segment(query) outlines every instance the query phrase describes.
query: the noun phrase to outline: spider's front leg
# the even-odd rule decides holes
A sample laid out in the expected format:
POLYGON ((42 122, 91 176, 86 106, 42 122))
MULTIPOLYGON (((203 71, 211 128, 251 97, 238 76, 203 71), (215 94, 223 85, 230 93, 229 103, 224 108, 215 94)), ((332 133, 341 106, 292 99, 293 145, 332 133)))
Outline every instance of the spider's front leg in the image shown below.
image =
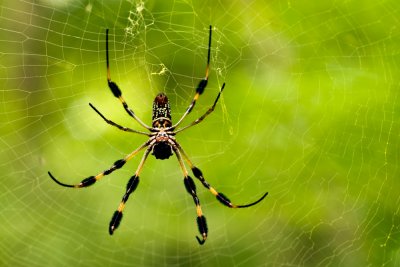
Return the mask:
POLYGON ((203 185, 205 187, 217 198, 219 202, 228 207, 233 208, 246 208, 255 205, 264 199, 268 194, 268 192, 267 192, 257 200, 251 203, 242 205, 233 204, 224 194, 219 192, 212 187, 205 179, 200 169, 199 169, 195 166, 193 164, 184 151, 180 145, 176 143, 177 149, 181 152, 185 159, 188 163, 193 173, 193 174, 203 185))
POLYGON ((106 175, 110 174, 116 170, 122 168, 127 161, 131 159, 140 151, 144 148, 149 145, 154 138, 150 138, 149 141, 146 142, 138 148, 123 158, 116 161, 114 163, 111 167, 104 171, 94 176, 90 176, 84 179, 78 184, 66 184, 57 180, 49 171, 48 173, 51 179, 55 181, 58 184, 65 187, 77 188, 81 188, 90 186, 106 175))
POLYGON ((196 188, 193 179, 189 176, 188 176, 186 172, 184 179, 185 188, 190 195, 192 195, 194 202, 196 206, 197 216, 197 222, 199 231, 202 236, 202 239, 196 236, 196 238, 200 245, 204 244, 206 240, 208 232, 208 229, 205 216, 202 213, 202 212, 199 199, 196 193, 196 188))
POLYGON ((146 150, 138 167, 135 173, 130 179, 127 184, 126 189, 126 191, 117 209, 114 213, 110 222, 109 227, 109 234, 112 235, 113 233, 118 227, 122 218, 123 213, 122 213, 125 207, 125 205, 131 193, 133 193, 137 187, 139 183, 139 175, 147 158, 153 147, 155 141, 153 141, 146 150))
POLYGON ((196 193, 196 187, 192 178, 189 176, 185 166, 184 165, 179 149, 175 146, 176 142, 171 141, 171 145, 176 155, 182 171, 184 175, 184 184, 187 191, 192 197, 196 206, 197 220, 198 229, 202 237, 200 240, 200 238, 196 236, 196 238, 200 245, 204 244, 207 238, 208 233, 208 229, 206 219, 202 212, 201 206, 200 205, 200 201, 196 193))
POLYGON ((242 205, 233 204, 224 194, 217 191, 205 180, 201 171, 196 167, 192 165, 191 164, 191 168, 193 173, 196 178, 200 180, 204 187, 205 187, 224 205, 231 208, 244 208, 249 207, 255 205, 264 199, 268 194, 268 192, 265 193, 262 197, 255 201, 251 203, 242 205))

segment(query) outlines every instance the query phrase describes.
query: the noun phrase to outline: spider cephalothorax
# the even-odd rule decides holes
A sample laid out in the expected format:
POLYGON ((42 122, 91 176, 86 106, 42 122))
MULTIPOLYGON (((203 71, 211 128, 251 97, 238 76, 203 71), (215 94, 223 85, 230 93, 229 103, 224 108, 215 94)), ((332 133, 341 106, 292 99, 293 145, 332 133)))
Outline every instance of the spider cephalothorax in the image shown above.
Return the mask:
POLYGON ((122 93, 116 83, 111 80, 109 64, 108 43, 108 28, 106 31, 106 51, 107 79, 108 85, 114 96, 119 99, 127 113, 143 127, 149 131, 147 133, 122 126, 108 119, 91 104, 89 104, 98 115, 107 123, 123 131, 140 134, 148 136, 148 140, 135 150, 121 159, 115 161, 110 168, 94 176, 90 176, 84 179, 78 184, 66 184, 59 181, 48 171, 49 176, 58 184, 65 187, 80 188, 89 186, 93 184, 103 177, 122 167, 126 162, 134 157, 137 153, 146 148, 143 156, 135 173, 129 180, 127 184, 125 193, 117 209, 113 215, 109 225, 109 233, 112 234, 118 227, 122 218, 122 213, 126 203, 131 193, 135 191, 139 183, 139 175, 150 152, 158 159, 167 159, 175 153, 184 177, 184 183, 186 190, 192 197, 196 206, 197 220, 198 228, 202 238, 196 237, 199 243, 204 244, 208 234, 208 229, 205 216, 203 215, 199 199, 196 192, 196 187, 193 180, 189 175, 184 163, 183 158, 191 169, 193 174, 202 184, 206 188, 224 205, 231 208, 244 208, 252 206, 258 203, 266 197, 268 192, 256 201, 245 205, 238 205, 234 204, 223 194, 215 190, 205 179, 201 171, 194 165, 175 138, 176 134, 186 129, 199 123, 211 113, 212 113, 226 84, 223 84, 213 104, 201 117, 189 124, 181 128, 177 129, 183 120, 192 110, 199 96, 203 93, 208 81, 210 57, 212 28, 210 25, 209 32, 209 38, 207 64, 205 78, 200 81, 196 89, 195 95, 189 106, 183 115, 176 124, 172 124, 170 107, 167 96, 163 93, 159 93, 155 98, 153 104, 152 123, 151 127, 141 121, 129 107, 122 96, 122 93))

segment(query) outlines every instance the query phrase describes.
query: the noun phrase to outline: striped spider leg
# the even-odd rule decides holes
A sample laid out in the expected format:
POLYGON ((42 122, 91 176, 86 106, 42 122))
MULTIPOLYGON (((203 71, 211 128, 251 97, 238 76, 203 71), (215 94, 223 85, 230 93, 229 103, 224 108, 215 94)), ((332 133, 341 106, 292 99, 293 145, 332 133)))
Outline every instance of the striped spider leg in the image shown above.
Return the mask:
POLYGON ((177 128, 188 114, 192 111, 199 97, 204 91, 208 82, 211 48, 212 27, 210 25, 209 32, 208 52, 205 79, 204 77, 197 86, 195 95, 185 112, 176 124, 172 124, 171 110, 168 98, 164 93, 159 93, 154 99, 152 111, 152 125, 148 126, 136 116, 134 112, 128 105, 122 95, 122 93, 117 84, 111 80, 109 61, 108 36, 108 28, 106 31, 106 56, 107 78, 108 86, 113 94, 121 103, 127 113, 144 128, 149 132, 144 132, 122 126, 108 119, 97 109, 89 102, 90 107, 108 124, 117 128, 123 131, 147 136, 148 140, 125 157, 116 161, 107 169, 101 172, 96 175, 87 177, 77 184, 68 184, 61 182, 54 177, 52 173, 48 172, 49 176, 60 186, 74 188, 84 188, 92 185, 105 176, 110 174, 116 170, 122 168, 124 164, 135 156, 141 151, 146 148, 141 160, 134 174, 127 183, 125 192, 117 209, 114 213, 109 224, 109 232, 111 236, 120 224, 125 206, 129 197, 136 189, 139 183, 139 176, 147 158, 150 153, 157 159, 167 159, 175 153, 184 177, 183 181, 187 192, 192 196, 196 207, 197 219, 197 223, 201 238, 195 236, 200 245, 205 243, 208 233, 208 226, 200 205, 200 201, 197 195, 195 183, 189 175, 184 163, 184 159, 191 169, 193 174, 202 184, 206 188, 224 205, 231 208, 246 208, 254 205, 260 202, 267 196, 268 192, 252 203, 241 205, 234 204, 223 194, 214 189, 205 179, 201 171, 194 165, 175 138, 176 134, 202 122, 205 118, 213 112, 223 90, 225 86, 225 82, 222 86, 212 106, 200 117, 184 127, 177 128))

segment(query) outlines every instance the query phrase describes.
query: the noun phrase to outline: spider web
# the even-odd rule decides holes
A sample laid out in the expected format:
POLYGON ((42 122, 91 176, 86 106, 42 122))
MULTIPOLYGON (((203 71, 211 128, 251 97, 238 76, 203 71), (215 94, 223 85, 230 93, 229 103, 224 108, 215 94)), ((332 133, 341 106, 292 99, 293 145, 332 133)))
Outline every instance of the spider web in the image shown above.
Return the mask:
POLYGON ((116 266, 145 265, 167 266, 396 266, 400 265, 399 128, 400 107, 398 103, 400 50, 399 5, 396 1, 324 1, 320 3, 303 1, 197 1, 47 1, 2 1, 0 18, 1 146, 1 187, 0 266, 116 266), (209 228, 209 238, 204 246, 199 246, 194 237, 197 233, 195 206, 183 186, 181 171, 175 158, 160 162, 150 156, 143 169, 139 186, 128 202, 119 228, 111 238, 107 230, 109 221, 123 194, 128 179, 136 169, 141 157, 134 158, 121 169, 89 188, 78 190, 63 188, 51 181, 47 174, 48 170, 65 183, 76 183, 105 169, 145 141, 144 137, 122 132, 106 124, 88 105, 89 101, 108 118, 127 127, 139 128, 109 91, 106 82, 105 51, 105 29, 110 28, 110 54, 111 76, 119 85, 127 102, 141 119, 150 124, 152 100, 160 90, 168 95, 175 121, 183 114, 194 94, 194 88, 205 72, 209 24, 213 26, 210 83, 185 123, 200 117, 213 102, 223 82, 226 88, 214 113, 200 124, 178 135, 177 139, 211 184, 240 205, 254 201, 266 191, 270 194, 264 201, 249 209, 233 210, 224 207, 198 183, 198 193, 209 228))

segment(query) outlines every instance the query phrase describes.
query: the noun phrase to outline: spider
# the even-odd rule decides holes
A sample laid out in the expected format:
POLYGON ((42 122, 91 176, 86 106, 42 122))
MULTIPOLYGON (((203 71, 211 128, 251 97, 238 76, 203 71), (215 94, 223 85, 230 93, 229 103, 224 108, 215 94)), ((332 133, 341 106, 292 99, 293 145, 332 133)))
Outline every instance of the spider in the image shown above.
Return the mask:
POLYGON ((184 163, 183 159, 187 162, 193 174, 202 184, 206 188, 224 205, 231 208, 244 208, 252 206, 260 202, 267 196, 268 192, 256 201, 245 205, 238 205, 234 204, 223 194, 215 190, 205 179, 201 170, 194 165, 175 138, 175 135, 203 121, 207 116, 213 112, 216 105, 225 86, 225 82, 222 86, 212 106, 200 117, 191 123, 183 127, 176 129, 184 119, 192 110, 199 97, 204 91, 208 82, 210 60, 212 29, 211 24, 209 28, 208 52, 205 78, 202 79, 197 86, 195 96, 182 116, 177 123, 172 124, 170 105, 167 96, 163 93, 159 93, 154 99, 152 111, 152 127, 147 125, 139 119, 125 101, 119 88, 116 83, 111 80, 109 62, 108 34, 109 30, 106 28, 106 56, 107 78, 108 86, 115 97, 118 98, 126 112, 143 127, 150 132, 143 132, 122 126, 108 119, 89 102, 90 107, 108 124, 124 131, 148 136, 148 140, 132 152, 121 159, 115 161, 111 167, 96 175, 87 177, 77 184, 66 184, 59 181, 49 172, 48 173, 52 180, 64 187, 77 188, 81 188, 90 186, 105 176, 124 166, 124 164, 138 154, 141 150, 146 149, 134 175, 130 178, 127 184, 125 193, 117 209, 114 213, 109 224, 109 234, 112 235, 119 225, 121 221, 125 205, 131 193, 133 193, 137 187, 139 182, 139 175, 147 158, 150 153, 157 159, 167 159, 175 153, 184 177, 183 181, 187 192, 192 196, 196 207, 198 229, 201 235, 201 240, 197 235, 196 238, 200 245, 204 244, 207 238, 208 230, 206 220, 201 208, 199 199, 196 193, 196 187, 194 181, 189 175, 184 163))

